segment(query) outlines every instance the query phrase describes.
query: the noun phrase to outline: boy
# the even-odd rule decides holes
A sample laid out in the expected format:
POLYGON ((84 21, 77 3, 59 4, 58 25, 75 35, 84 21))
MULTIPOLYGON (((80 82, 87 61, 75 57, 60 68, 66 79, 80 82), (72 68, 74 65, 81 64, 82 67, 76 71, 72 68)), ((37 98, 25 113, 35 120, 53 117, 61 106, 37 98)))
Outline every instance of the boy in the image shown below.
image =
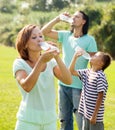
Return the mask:
POLYGON ((79 77, 83 84, 83 87, 80 101, 79 108, 78 112, 83 115, 83 125, 82 130, 104 130, 103 120, 104 110, 104 103, 106 95, 107 90, 108 88, 108 84, 105 75, 103 71, 109 66, 111 62, 111 58, 109 55, 109 54, 102 52, 97 52, 90 60, 91 69, 87 69, 75 70, 75 65, 77 58, 83 54, 83 51, 79 51, 75 53, 70 65, 69 69, 72 74, 72 75, 77 76, 79 77))

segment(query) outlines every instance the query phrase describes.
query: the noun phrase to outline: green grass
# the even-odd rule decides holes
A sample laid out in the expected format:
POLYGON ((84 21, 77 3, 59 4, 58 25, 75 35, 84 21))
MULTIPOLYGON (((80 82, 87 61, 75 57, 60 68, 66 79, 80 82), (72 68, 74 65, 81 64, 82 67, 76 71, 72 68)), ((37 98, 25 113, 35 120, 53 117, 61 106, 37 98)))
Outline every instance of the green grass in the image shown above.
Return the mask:
MULTIPOLYGON (((21 98, 21 96, 15 81, 12 74, 12 64, 14 60, 18 55, 15 49, 13 48, 0 45, 0 130, 14 130, 15 125, 16 121, 16 115, 21 98)), ((109 88, 108 90, 107 97, 105 105, 105 115, 104 120, 105 126, 105 130, 115 130, 114 121, 115 123, 115 91, 114 87, 115 83, 115 61, 113 61, 111 65, 105 72, 106 73, 109 84, 109 88)), ((73 130, 77 130, 76 124, 74 121, 74 125, 75 129, 73 130)), ((57 122, 58 124, 59 127, 59 122, 57 122)), ((59 130, 59 128, 57 129, 59 130)))
POLYGON ((6 46, 0 46, 0 58, 1 56, 0 61, 0 130, 14 130, 14 126, 16 121, 16 113, 18 109, 19 102, 21 98, 17 87, 14 79, 12 73, 12 64, 14 59, 16 58, 17 54, 14 48, 4 47, 6 46))

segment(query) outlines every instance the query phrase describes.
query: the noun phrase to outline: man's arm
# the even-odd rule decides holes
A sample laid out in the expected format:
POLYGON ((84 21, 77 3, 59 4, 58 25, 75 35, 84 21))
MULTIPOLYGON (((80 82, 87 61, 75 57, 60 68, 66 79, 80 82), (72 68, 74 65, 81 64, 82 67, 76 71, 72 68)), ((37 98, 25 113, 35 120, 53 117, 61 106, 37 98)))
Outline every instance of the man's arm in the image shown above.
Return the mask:
POLYGON ((56 18, 55 18, 45 25, 43 27, 41 30, 43 34, 44 35, 56 40, 58 39, 58 32, 55 30, 53 30, 53 26, 59 22, 60 22, 60 19, 58 15, 56 18))

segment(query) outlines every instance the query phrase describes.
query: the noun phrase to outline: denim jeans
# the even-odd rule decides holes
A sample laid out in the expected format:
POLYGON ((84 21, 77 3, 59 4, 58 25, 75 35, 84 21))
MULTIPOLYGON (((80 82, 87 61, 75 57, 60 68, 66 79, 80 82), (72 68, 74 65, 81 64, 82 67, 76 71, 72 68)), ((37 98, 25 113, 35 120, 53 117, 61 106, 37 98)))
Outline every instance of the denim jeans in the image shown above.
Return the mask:
POLYGON ((60 124, 60 128, 61 126, 60 130, 73 130, 73 112, 75 115, 78 127, 79 130, 82 130, 82 115, 78 113, 79 102, 81 94, 81 89, 67 87, 62 85, 60 85, 59 94, 59 112, 60 124))
POLYGON ((90 121, 84 117, 83 120, 83 125, 82 130, 104 130, 104 126, 103 122, 98 122, 95 124, 94 125, 90 123, 90 121))

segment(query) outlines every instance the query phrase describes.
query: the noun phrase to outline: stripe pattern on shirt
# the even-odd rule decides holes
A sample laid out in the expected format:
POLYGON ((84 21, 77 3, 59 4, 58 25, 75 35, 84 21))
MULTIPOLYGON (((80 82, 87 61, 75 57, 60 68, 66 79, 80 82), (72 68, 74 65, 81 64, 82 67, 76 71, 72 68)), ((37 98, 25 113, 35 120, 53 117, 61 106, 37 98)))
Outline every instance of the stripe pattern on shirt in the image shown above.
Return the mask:
POLYGON ((83 83, 83 88, 80 101, 79 109, 79 113, 83 114, 87 119, 90 119, 92 116, 95 108, 96 102, 98 95, 99 92, 103 92, 103 98, 100 108, 98 112, 96 121, 98 122, 102 122, 103 121, 104 109, 104 102, 106 97, 106 93, 107 91, 108 85, 105 74, 104 74, 102 70, 95 72, 94 72, 89 69, 86 69, 82 70, 78 70, 78 72, 83 83))

